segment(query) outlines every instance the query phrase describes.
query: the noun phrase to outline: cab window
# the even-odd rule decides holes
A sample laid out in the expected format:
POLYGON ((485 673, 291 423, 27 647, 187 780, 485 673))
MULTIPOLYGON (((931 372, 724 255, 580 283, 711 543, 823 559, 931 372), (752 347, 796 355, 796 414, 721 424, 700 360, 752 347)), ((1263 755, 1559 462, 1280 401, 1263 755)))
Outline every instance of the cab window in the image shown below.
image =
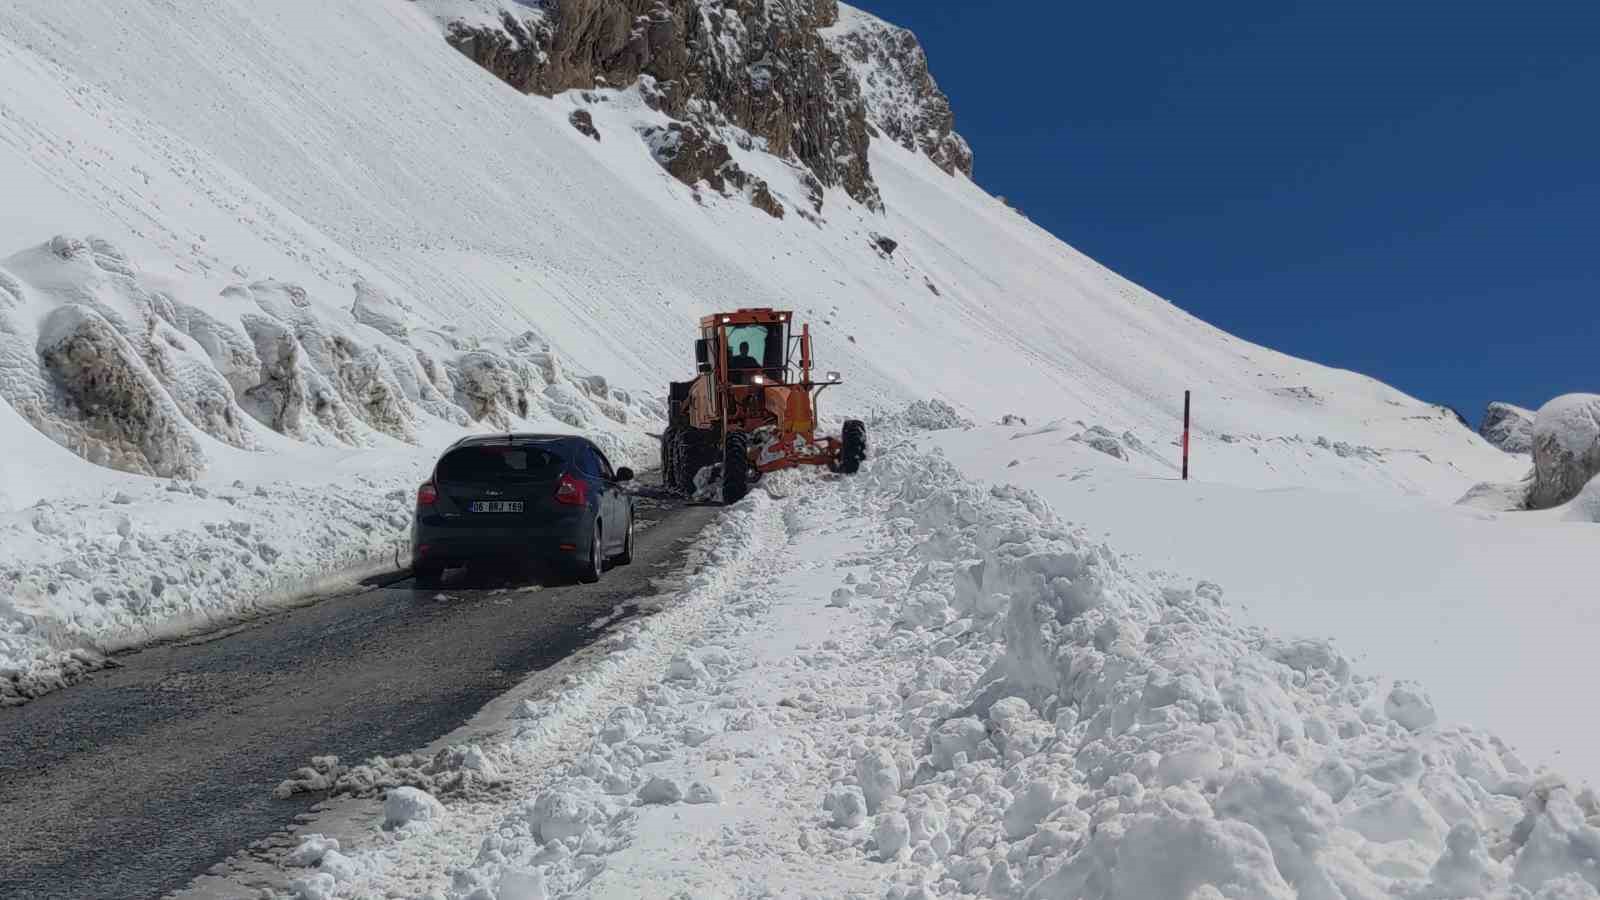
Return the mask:
POLYGON ((734 326, 727 329, 727 340, 729 367, 731 371, 765 370, 770 377, 780 377, 786 364, 782 325, 757 325, 734 326))

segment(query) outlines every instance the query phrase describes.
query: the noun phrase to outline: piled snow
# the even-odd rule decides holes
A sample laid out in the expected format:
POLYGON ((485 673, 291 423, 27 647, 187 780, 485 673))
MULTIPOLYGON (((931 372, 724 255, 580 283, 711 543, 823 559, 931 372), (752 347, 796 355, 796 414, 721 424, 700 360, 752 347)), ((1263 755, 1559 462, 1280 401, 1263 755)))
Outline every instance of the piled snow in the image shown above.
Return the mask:
POLYGON ((5 301, 0 331, 0 408, 7 451, 0 483, 0 704, 17 703, 69 682, 100 663, 104 649, 209 626, 376 569, 402 564, 414 485, 424 478, 440 447, 463 428, 586 432, 624 465, 652 459, 662 407, 569 365, 531 329, 512 340, 470 338, 454 327, 423 329, 405 305, 375 285, 357 281, 350 308, 293 284, 267 280, 229 284, 210 296, 190 279, 153 275, 108 240, 60 236, 0 262, 5 301), (353 446, 375 451, 359 459, 336 450, 353 446))
POLYGON ((1593 524, 1583 524, 1582 501, 1546 513, 1496 512, 1522 505, 1507 494, 1485 507, 1441 505, 1418 498, 1220 483, 1211 476, 1217 454, 1229 448, 1207 437, 1195 440, 1192 482, 1180 482, 1168 462, 1135 453, 1123 462, 1064 438, 1076 425, 1049 433, 997 426, 933 435, 927 439, 970 476, 987 483, 1025 484, 1072 520, 1140 558, 1142 564, 1224 583, 1236 618, 1281 634, 1329 638, 1371 674, 1424 684, 1442 721, 1468 721, 1506 737, 1532 763, 1556 765, 1600 785, 1600 719, 1562 711, 1587 707, 1600 663, 1591 649, 1600 639, 1600 619, 1592 613, 1600 565, 1593 524))
POLYGON ((445 815, 444 806, 435 798, 426 792, 414 787, 398 787, 388 792, 384 800, 383 807, 385 820, 384 828, 398 829, 422 823, 435 823, 445 815))
POLYGON ((1541 408, 1533 423, 1534 480, 1527 504, 1534 509, 1546 509, 1571 501, 1600 471, 1600 394, 1568 394, 1550 401, 1541 408))
POLYGON ((273 479, 198 484, 148 481, 50 500, 0 514, 0 705, 9 705, 63 686, 100 662, 103 651, 200 627, 218 627, 238 617, 344 584, 408 561, 411 494, 426 468, 409 455, 363 460, 360 465, 325 459, 321 478, 273 479))
POLYGON ((1218 586, 1142 569, 1121 554, 1064 525, 1037 495, 1014 488, 979 488, 943 459, 901 443, 852 480, 790 478, 752 496, 722 533, 739 561, 712 569, 715 595, 695 590, 645 626, 672 628, 676 644, 621 645, 604 665, 628 674, 600 696, 581 678, 588 738, 572 741, 568 717, 486 751, 518 766, 518 785, 492 809, 454 805, 432 836, 346 849, 354 876, 337 884, 338 896, 383 895, 404 885, 409 894, 505 900, 528 882, 553 896, 770 895, 924 897, 1595 897, 1600 873, 1600 799, 1556 775, 1532 772, 1496 737, 1440 722, 1423 686, 1366 679, 1327 641, 1284 639, 1235 621, 1218 586), (847 586, 857 602, 830 608, 828 596, 847 586), (783 558, 748 551, 782 544, 783 558))
MULTIPOLYGON (((757 493, 706 530, 692 550, 684 578, 657 615, 628 622, 603 640, 601 654, 585 670, 565 679, 555 693, 525 699, 512 721, 519 727, 501 743, 444 748, 434 757, 436 777, 444 770, 494 773, 494 791, 455 791, 449 779, 435 777, 436 796, 407 785, 387 790, 383 820, 374 822, 373 836, 382 842, 359 848, 342 841, 343 871, 329 873, 324 856, 319 872, 299 871, 316 862, 324 840, 320 834, 306 834, 297 850, 285 857, 291 897, 380 896, 386 889, 425 895, 429 887, 455 896, 522 900, 535 884, 557 896, 566 882, 541 865, 547 860, 606 852, 623 847, 635 802, 677 809, 683 804, 712 808, 723 801, 718 786, 698 779, 644 778, 637 764, 659 749, 645 736, 655 727, 643 708, 631 700, 643 690, 658 690, 668 696, 703 685, 729 664, 726 654, 707 649, 686 657, 681 649, 730 614, 727 602, 752 582, 752 570, 775 568, 785 536, 780 509, 765 493, 757 493), (390 797, 406 811, 427 808, 426 827, 391 824, 390 797), (571 765, 572 747, 591 744, 618 750, 605 759, 589 756, 571 765), (457 872, 445 872, 441 860, 462 864, 457 872), (442 812, 427 800, 447 802, 442 812), (599 789, 577 791, 578 782, 599 789)), ((364 795, 377 775, 411 773, 405 761, 374 760, 344 772, 336 760, 323 759, 313 773, 335 776, 319 788, 364 795)), ((706 708, 674 737, 691 744, 707 742, 732 727, 724 716, 706 708)))
POLYGON ((1563 515, 1566 520, 1585 523, 1600 523, 1600 475, 1589 481, 1574 499, 1563 508, 1563 515))

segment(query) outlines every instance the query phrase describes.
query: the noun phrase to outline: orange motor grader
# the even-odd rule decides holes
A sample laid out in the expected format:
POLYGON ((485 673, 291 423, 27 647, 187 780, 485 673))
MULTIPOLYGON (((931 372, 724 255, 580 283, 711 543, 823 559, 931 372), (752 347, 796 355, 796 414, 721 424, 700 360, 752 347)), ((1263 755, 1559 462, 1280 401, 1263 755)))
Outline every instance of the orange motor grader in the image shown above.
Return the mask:
POLYGON ((687 494, 695 493, 698 472, 718 464, 724 503, 737 502, 765 473, 800 466, 823 466, 843 474, 855 474, 867 455, 866 425, 858 420, 845 421, 839 438, 816 435, 817 400, 822 392, 842 380, 836 371, 819 381, 814 379, 809 325, 794 334, 792 312, 758 307, 707 316, 701 320, 701 334, 695 343, 697 378, 670 385, 668 427, 662 438, 662 472, 668 487, 687 494))

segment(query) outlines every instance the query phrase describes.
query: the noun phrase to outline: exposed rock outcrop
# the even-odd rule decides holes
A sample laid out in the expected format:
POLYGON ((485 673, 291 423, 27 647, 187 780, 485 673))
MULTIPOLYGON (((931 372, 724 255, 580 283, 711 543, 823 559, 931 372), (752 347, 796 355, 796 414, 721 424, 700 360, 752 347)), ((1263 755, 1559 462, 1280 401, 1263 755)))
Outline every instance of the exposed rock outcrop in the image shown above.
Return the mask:
POLYGON ((56 308, 44 321, 37 347, 42 363, 59 390, 59 407, 41 421, 28 413, 43 414, 43 410, 18 409, 50 437, 92 462, 126 472, 172 478, 195 478, 203 468, 205 456, 184 424, 181 413, 131 345, 103 316, 87 306, 69 305, 56 308))
POLYGON ((882 208, 867 156, 869 130, 856 78, 824 38, 822 31, 838 22, 837 0, 748 0, 736 4, 693 0, 566 0, 560 3, 542 3, 502 15, 498 27, 452 20, 447 26, 447 41, 460 52, 522 92, 550 96, 567 90, 630 86, 647 77, 651 102, 671 117, 715 129, 729 126, 742 130, 774 156, 801 160, 825 185, 842 187, 852 198, 872 208, 882 208))
POLYGON ((1492 402, 1487 409, 1478 433, 1491 444, 1509 453, 1531 453, 1533 444, 1533 428, 1535 412, 1503 402, 1492 402))
POLYGON ((586 110, 574 110, 569 117, 569 121, 576 130, 597 142, 601 141, 601 135, 594 123, 592 114, 586 110))
POLYGON ((1571 502, 1600 471, 1600 394, 1569 394, 1550 401, 1539 410, 1533 424, 1534 482, 1528 498, 1530 509, 1547 509, 1571 502))
POLYGON ((691 187, 703 182, 720 193, 727 192, 727 181, 731 177, 742 182, 744 176, 725 143, 713 136, 707 128, 696 124, 676 122, 666 126, 641 128, 639 133, 657 162, 676 179, 691 187))
POLYGON ((914 33, 842 4, 839 24, 827 32, 828 44, 845 59, 857 77, 869 120, 889 138, 908 149, 923 152, 948 173, 960 172, 970 177, 973 172, 973 154, 966 140, 954 131, 954 114, 948 97, 930 75, 927 55, 914 33))
POLYGON ((720 194, 742 193, 753 206, 780 220, 785 214, 785 207, 772 193, 766 181, 745 171, 733 158, 729 148, 705 127, 691 123, 675 122, 665 126, 648 126, 638 129, 655 160, 673 177, 692 188, 704 183, 720 194))

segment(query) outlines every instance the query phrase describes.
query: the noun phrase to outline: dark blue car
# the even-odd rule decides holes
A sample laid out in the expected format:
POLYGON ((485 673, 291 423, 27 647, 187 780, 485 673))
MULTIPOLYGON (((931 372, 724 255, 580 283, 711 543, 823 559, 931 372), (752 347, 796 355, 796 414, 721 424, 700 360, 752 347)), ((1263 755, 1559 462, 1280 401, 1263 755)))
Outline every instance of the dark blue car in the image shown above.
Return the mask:
POLYGON ((635 477, 629 468, 614 469, 601 450, 587 439, 572 435, 503 434, 467 437, 455 443, 438 460, 432 478, 418 488, 413 533, 414 573, 419 585, 437 584, 446 568, 481 562, 552 564, 588 584, 598 581, 606 568, 632 562, 634 513, 633 499, 622 486, 635 477))

